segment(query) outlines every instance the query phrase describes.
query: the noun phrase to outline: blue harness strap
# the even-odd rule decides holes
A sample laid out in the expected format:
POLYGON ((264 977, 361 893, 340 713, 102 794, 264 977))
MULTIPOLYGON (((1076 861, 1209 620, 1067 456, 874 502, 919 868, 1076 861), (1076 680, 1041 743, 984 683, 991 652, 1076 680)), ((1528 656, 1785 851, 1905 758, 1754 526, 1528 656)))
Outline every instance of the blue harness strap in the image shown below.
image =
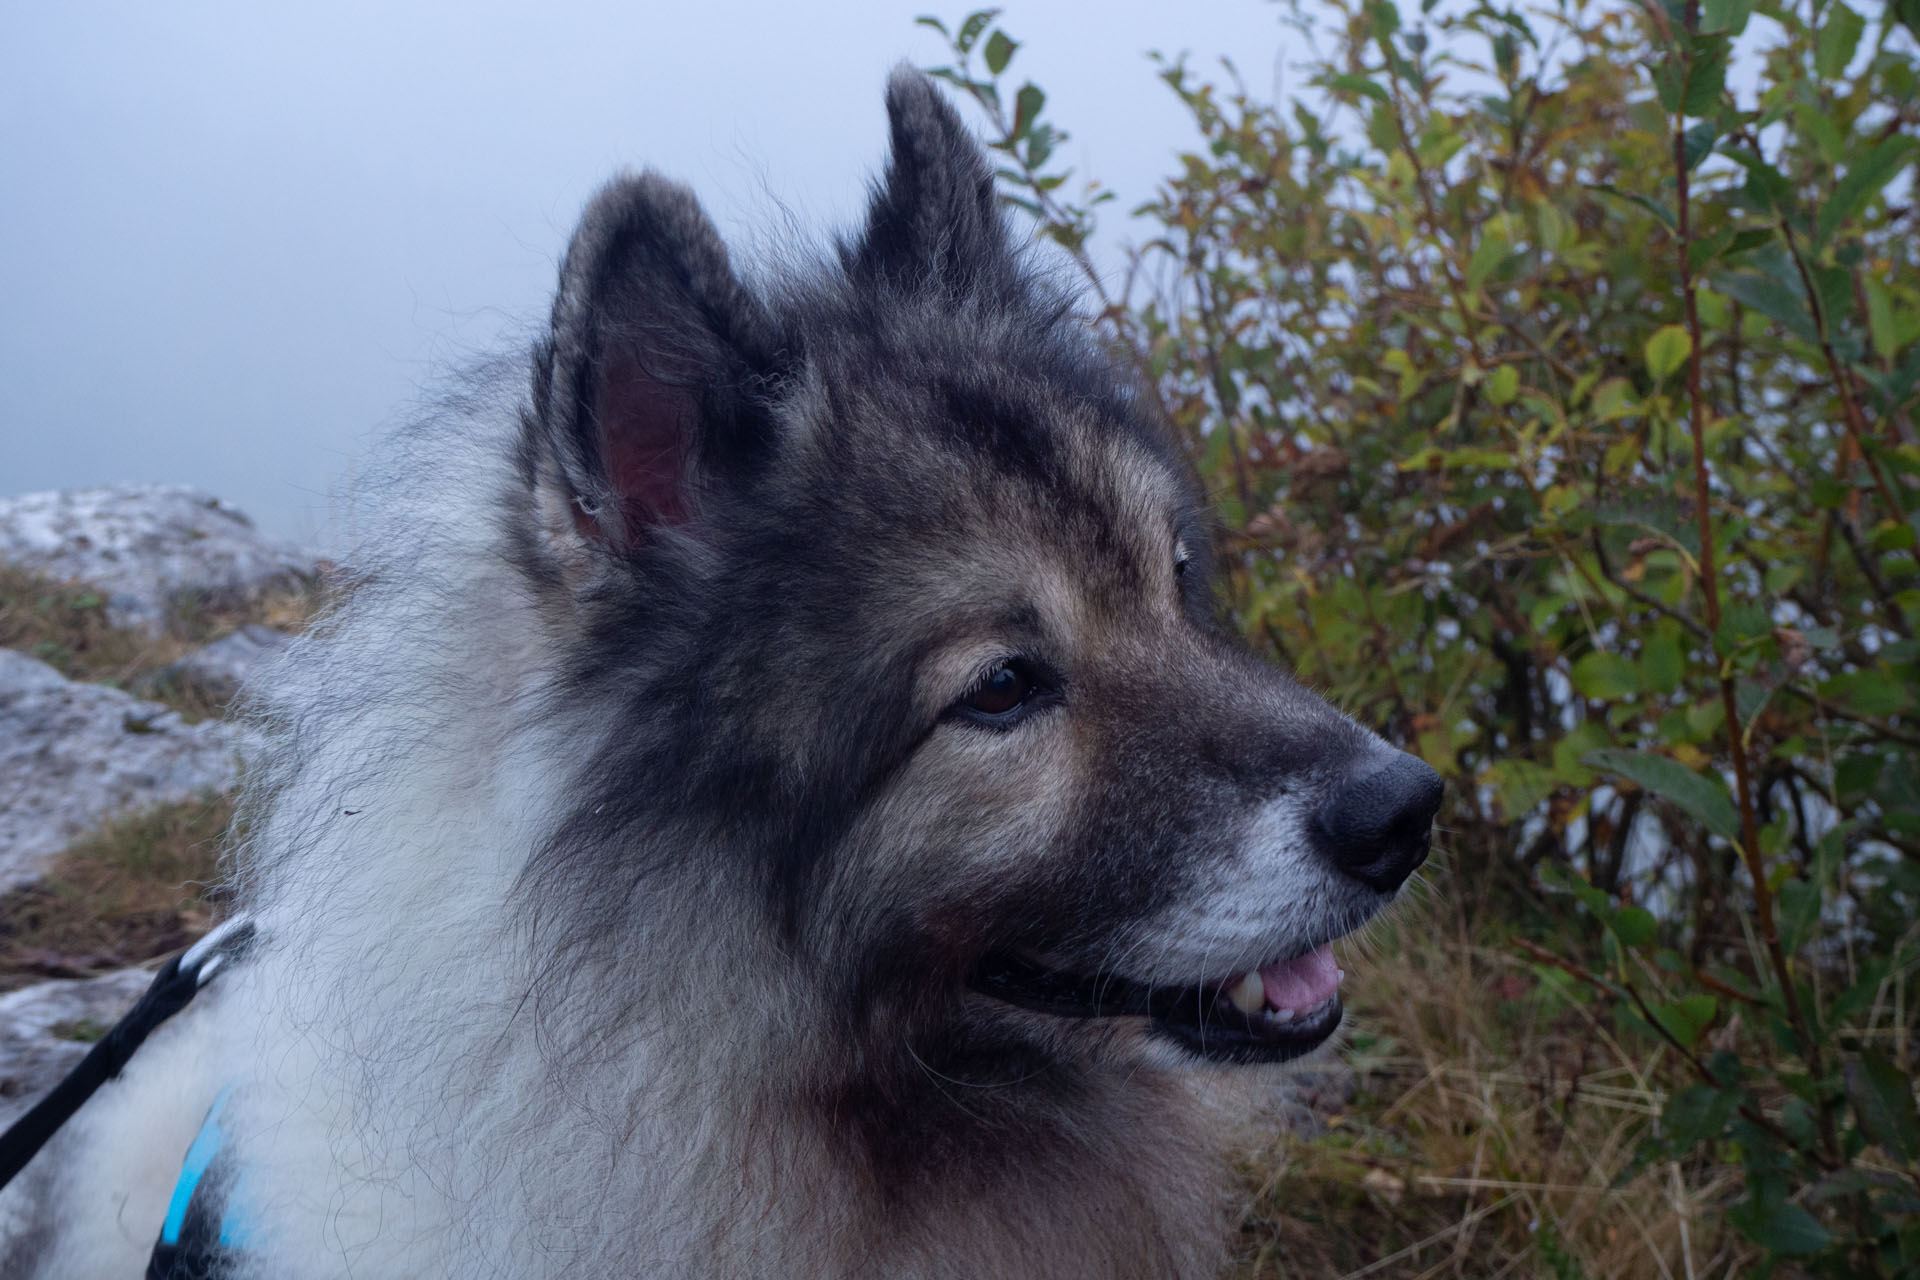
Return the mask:
POLYGON ((245 1193, 245 1179, 234 1158, 221 1118, 231 1090, 223 1090, 214 1102, 187 1153, 160 1234, 146 1272, 146 1280, 223 1280, 233 1271, 238 1251, 245 1248, 251 1233, 245 1193))

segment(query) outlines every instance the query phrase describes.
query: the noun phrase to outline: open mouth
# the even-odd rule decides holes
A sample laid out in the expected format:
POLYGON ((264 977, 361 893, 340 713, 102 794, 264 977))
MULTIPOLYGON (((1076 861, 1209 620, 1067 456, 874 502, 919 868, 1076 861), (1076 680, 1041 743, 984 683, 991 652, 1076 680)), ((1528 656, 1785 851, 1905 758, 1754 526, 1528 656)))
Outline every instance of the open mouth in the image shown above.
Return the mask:
POLYGON ((1337 992, 1342 975, 1327 943, 1303 953, 1223 980, 1183 986, 1151 985, 1112 975, 1085 977, 1047 968, 1022 956, 991 955, 975 973, 971 984, 980 992, 1023 1008, 1065 1017, 1147 1017, 1153 1028, 1202 1058, 1229 1063, 1275 1063, 1298 1057, 1321 1045, 1339 1026, 1344 1011, 1337 992))

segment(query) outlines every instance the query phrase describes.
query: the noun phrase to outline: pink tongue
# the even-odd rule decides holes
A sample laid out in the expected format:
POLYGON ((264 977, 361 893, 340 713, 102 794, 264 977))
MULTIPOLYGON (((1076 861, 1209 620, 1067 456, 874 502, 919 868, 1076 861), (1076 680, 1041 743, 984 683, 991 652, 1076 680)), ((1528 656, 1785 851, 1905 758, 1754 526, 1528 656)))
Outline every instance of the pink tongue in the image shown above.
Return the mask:
POLYGON ((1305 1012, 1338 993, 1339 973, 1329 946, 1323 946, 1307 955, 1260 969, 1267 1004, 1273 1008, 1305 1012))

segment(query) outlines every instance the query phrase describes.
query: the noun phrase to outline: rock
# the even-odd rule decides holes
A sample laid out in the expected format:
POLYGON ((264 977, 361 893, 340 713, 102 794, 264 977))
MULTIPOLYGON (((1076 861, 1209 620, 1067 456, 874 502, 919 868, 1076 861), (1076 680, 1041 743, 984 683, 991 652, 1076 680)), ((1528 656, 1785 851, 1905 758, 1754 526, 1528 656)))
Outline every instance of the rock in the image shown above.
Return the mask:
POLYGON ((143 485, 36 493, 0 500, 0 559, 60 580, 79 580, 95 586, 107 597, 107 616, 114 624, 159 632, 180 603, 238 604, 272 587, 294 584, 317 575, 317 557, 297 546, 262 534, 243 513, 210 495, 179 485, 143 485))
POLYGON ((237 780, 240 755, 254 740, 244 729, 217 721, 187 724, 177 712, 104 686, 68 681, 48 665, 15 651, 0 650, 0 890, 32 882, 71 840, 111 816, 231 788, 237 780))
POLYGON ((172 682, 192 684, 220 701, 231 700, 261 660, 278 654, 291 643, 291 636, 259 624, 247 624, 232 634, 198 649, 156 673, 153 681, 158 685, 172 682))
POLYGON ((136 967, 95 979, 49 981, 0 996, 0 1128, 11 1124, 79 1062, 94 1041, 115 1023, 151 984, 154 973, 136 967))

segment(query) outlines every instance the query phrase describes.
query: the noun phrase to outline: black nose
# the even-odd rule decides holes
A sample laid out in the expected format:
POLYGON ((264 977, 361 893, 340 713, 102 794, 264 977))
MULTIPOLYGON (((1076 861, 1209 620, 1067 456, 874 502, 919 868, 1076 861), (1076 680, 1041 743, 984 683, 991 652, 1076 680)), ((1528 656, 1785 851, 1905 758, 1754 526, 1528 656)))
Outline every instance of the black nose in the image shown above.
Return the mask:
POLYGON ((1320 812, 1315 823, 1323 848, 1340 870, 1381 892, 1397 889, 1428 855, 1432 821, 1440 805, 1443 790, 1440 776, 1419 758, 1397 751, 1390 758, 1362 764, 1354 774, 1345 779, 1320 812))

